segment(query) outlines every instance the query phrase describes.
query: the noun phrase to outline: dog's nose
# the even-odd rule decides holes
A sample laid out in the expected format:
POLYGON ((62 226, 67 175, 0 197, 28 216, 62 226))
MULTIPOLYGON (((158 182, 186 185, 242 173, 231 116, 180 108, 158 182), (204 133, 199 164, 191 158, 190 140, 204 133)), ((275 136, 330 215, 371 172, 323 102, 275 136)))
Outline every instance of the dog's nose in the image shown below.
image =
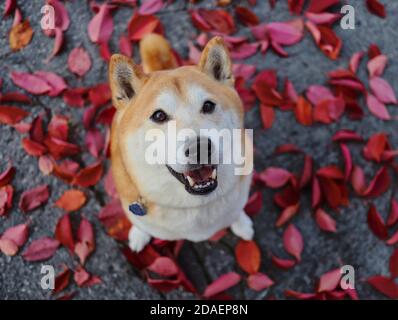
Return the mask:
POLYGON ((212 143, 210 139, 206 137, 197 137, 196 141, 192 141, 188 142, 185 151, 185 156, 187 157, 190 164, 207 164, 211 163, 211 157, 213 148, 212 143))

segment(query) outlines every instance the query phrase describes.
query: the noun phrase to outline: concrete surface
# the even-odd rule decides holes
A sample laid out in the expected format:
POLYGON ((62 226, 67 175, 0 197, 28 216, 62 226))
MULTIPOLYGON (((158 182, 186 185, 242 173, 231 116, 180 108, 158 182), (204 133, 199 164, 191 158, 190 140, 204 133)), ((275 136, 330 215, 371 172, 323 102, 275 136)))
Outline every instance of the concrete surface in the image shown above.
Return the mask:
MULTIPOLYGON (((353 198, 348 208, 335 215, 338 225, 338 232, 332 236, 320 231, 312 217, 308 202, 310 194, 306 193, 303 207, 293 221, 303 234, 305 246, 301 263, 291 270, 284 272, 271 265, 270 252, 288 258, 282 247, 282 230, 273 227, 279 211, 272 202, 272 193, 268 189, 264 194, 265 204, 262 213, 255 218, 256 240, 262 251, 262 270, 277 282, 265 295, 283 299, 285 289, 309 292, 313 290, 316 278, 323 273, 339 266, 341 262, 353 265, 356 269, 357 288, 361 299, 382 299, 382 296, 361 280, 376 274, 388 274, 388 262, 392 249, 381 242, 369 231, 366 221, 367 206, 363 201, 353 198)), ((66 6, 71 16, 71 23, 62 53, 46 65, 42 62, 52 50, 53 40, 43 35, 39 28, 40 8, 44 1, 17 1, 25 17, 29 17, 35 33, 31 44, 19 53, 11 53, 8 44, 8 32, 13 18, 0 20, 0 77, 4 78, 3 92, 16 89, 7 74, 12 70, 31 71, 41 69, 54 71, 63 76, 70 86, 87 86, 107 80, 107 66, 99 56, 96 46, 90 42, 86 30, 92 14, 86 1, 67 1, 66 6), (67 70, 67 59, 69 51, 80 44, 87 49, 93 61, 93 67, 81 81, 67 70)), ((344 42, 341 58, 335 62, 327 59, 316 47, 308 33, 302 42, 287 49, 290 54, 289 59, 282 59, 269 51, 265 58, 260 53, 244 62, 256 64, 258 70, 277 67, 280 80, 287 76, 301 93, 311 84, 324 84, 326 79, 325 72, 347 65, 350 57, 354 52, 367 49, 370 43, 377 43, 391 61, 384 76, 397 91, 398 35, 398 3, 384 0, 387 6, 388 18, 384 20, 369 14, 364 5, 364 1, 346 1, 355 7, 357 21, 356 30, 345 31, 336 26, 335 30, 344 42)), ((286 156, 273 157, 271 153, 276 146, 285 143, 295 143, 313 157, 318 167, 323 165, 343 162, 337 146, 331 143, 331 137, 338 130, 344 128, 353 129, 367 137, 379 131, 390 133, 392 143, 397 147, 396 122, 384 122, 372 116, 366 116, 361 122, 353 122, 346 118, 333 125, 315 125, 306 129, 297 123, 292 113, 278 112, 273 128, 266 132, 262 131, 257 107, 246 114, 246 126, 255 130, 255 143, 257 147, 256 169, 261 170, 269 166, 282 166, 294 172, 300 172, 302 165, 300 156, 286 156)), ((165 295, 148 286, 124 258, 118 248, 118 244, 106 235, 96 216, 103 203, 92 196, 89 203, 81 210, 95 225, 97 246, 96 252, 88 259, 87 270, 103 278, 103 284, 86 289, 78 289, 77 299, 170 299, 195 298, 190 294, 178 289, 165 295)), ((53 234, 56 222, 62 214, 61 210, 48 205, 33 212, 27 217, 16 207, 21 192, 42 183, 49 183, 52 193, 48 204, 52 203, 69 187, 54 177, 45 177, 38 171, 37 160, 25 153, 20 144, 21 135, 10 127, 2 125, 0 129, 0 168, 4 168, 10 158, 18 169, 13 182, 16 192, 13 209, 7 218, 0 218, 0 234, 10 226, 31 219, 32 225, 30 240, 53 234)), ((226 272, 238 269, 232 252, 237 239, 231 234, 218 243, 185 243, 180 259, 181 264, 201 292, 210 281, 226 272)), ((40 288, 40 263, 26 263, 20 255, 12 258, 0 254, 0 299, 50 299, 50 294, 40 288)), ((187 41, 199 32, 192 26, 185 1, 178 0, 158 14, 165 27, 167 37, 178 52, 184 56, 188 53, 187 41)), ((33 97, 33 106, 25 106, 35 115, 46 109, 52 112, 70 115, 76 124, 80 121, 82 110, 73 109, 64 104, 62 98, 33 97)), ((284 1, 278 1, 276 8, 271 12, 267 1, 260 0, 254 10, 263 21, 284 21, 291 18, 284 1)), ((116 50, 118 37, 123 31, 133 11, 127 8, 114 13, 115 28, 111 45, 116 50)), ((63 262, 74 265, 69 255, 62 247, 49 262, 59 270, 63 262)), ((237 298, 259 298, 258 294, 242 285, 229 291, 237 298)), ((386 217, 391 194, 391 190, 375 202, 382 215, 386 217)), ((372 175, 375 169, 361 157, 359 146, 353 159, 366 168, 366 173, 372 175)), ((74 142, 82 138, 82 129, 76 126, 74 142)), ((366 82, 366 67, 362 65, 359 72, 360 78, 366 82)), ((248 34, 248 28, 239 25, 239 34, 248 34)), ((95 191, 104 197, 102 187, 95 187, 95 191)), ((369 115, 365 103, 361 102, 365 112, 369 115)), ((75 290, 73 285, 67 292, 75 290)), ((396 115, 393 107, 389 110, 396 115)))

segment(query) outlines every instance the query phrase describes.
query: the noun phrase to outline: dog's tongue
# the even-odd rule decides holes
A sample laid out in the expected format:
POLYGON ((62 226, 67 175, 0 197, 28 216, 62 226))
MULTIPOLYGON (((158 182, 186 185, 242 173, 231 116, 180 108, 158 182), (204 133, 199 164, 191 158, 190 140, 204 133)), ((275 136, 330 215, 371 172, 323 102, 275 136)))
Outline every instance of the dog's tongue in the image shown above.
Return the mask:
POLYGON ((198 169, 187 172, 187 176, 188 175, 197 183, 203 182, 209 180, 209 179, 211 176, 213 170, 211 166, 205 166, 198 169))

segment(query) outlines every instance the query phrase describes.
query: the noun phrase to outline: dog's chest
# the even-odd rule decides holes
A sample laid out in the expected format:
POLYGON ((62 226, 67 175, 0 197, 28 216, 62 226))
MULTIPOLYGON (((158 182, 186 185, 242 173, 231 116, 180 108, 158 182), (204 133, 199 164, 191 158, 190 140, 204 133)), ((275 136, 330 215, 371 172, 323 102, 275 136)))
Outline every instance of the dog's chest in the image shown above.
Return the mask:
POLYGON ((226 195, 207 205, 188 209, 164 207, 156 207, 149 215, 142 217, 132 217, 133 223, 152 235, 161 239, 169 240, 186 239, 193 241, 202 241, 208 239, 218 231, 231 225, 238 217, 242 210, 247 198, 247 193, 242 192, 241 185, 236 188, 226 195))

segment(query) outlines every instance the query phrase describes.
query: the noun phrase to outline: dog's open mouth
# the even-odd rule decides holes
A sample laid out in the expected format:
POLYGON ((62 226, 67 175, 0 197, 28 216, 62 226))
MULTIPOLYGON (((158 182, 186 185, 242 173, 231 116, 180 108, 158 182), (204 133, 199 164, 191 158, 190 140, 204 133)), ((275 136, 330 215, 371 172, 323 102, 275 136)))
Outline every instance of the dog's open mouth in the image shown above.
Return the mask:
POLYGON ((204 195, 208 194, 216 189, 217 185, 217 165, 199 165, 194 169, 181 173, 174 171, 170 166, 166 165, 171 174, 175 177, 182 183, 185 185, 185 189, 190 193, 196 195, 204 195))

